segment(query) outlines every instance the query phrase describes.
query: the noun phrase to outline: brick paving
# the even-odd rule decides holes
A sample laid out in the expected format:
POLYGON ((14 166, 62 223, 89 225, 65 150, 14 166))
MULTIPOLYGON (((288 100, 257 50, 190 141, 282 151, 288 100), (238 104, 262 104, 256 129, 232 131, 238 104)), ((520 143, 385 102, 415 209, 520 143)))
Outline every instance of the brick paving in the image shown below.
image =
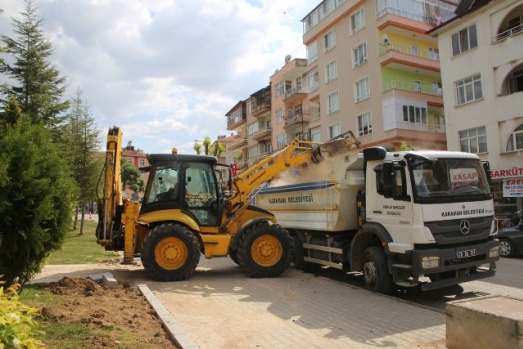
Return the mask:
POLYGON ((110 271, 119 282, 126 282, 136 286, 147 287, 157 306, 163 307, 162 311, 170 313, 169 319, 181 340, 181 344, 186 343, 185 349, 194 349, 299 348, 349 348, 359 349, 368 348, 445 349, 445 316, 443 312, 375 293, 329 279, 291 269, 286 270, 282 277, 265 279, 250 278, 228 258, 217 258, 209 260, 202 259, 194 275, 188 280, 177 282, 155 282, 150 279, 140 265, 130 266, 96 264, 92 265, 46 266, 34 282, 46 282, 58 280, 66 276, 86 276, 110 271))

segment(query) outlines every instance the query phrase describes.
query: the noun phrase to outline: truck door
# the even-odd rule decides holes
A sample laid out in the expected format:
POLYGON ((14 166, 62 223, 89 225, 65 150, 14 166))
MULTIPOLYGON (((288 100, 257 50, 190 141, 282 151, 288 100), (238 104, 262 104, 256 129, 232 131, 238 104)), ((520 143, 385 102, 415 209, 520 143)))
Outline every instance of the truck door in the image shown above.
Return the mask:
POLYGON ((412 250, 412 240, 411 229, 413 217, 411 198, 408 192, 407 180, 405 168, 400 162, 391 162, 393 163, 379 164, 369 169, 367 180, 367 206, 366 211, 367 217, 367 221, 381 224, 391 237, 393 242, 389 244, 389 249, 393 252, 403 253, 408 250, 412 250))

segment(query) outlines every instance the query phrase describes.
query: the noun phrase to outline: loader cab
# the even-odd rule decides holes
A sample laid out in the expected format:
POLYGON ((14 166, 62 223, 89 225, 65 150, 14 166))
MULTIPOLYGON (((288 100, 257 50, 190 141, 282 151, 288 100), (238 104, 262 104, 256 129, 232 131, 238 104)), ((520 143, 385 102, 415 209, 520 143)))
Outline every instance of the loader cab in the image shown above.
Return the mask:
MULTIPOLYGON (((165 212, 169 209, 168 215, 180 214, 179 210, 196 220, 199 226, 220 226, 220 206, 223 198, 220 174, 216 172, 217 159, 212 156, 172 154, 157 154, 148 156, 150 167, 150 172, 141 208, 140 215, 162 212, 158 217, 158 221, 165 220, 165 212)), ((177 220, 180 218, 168 216, 168 220, 177 220)))

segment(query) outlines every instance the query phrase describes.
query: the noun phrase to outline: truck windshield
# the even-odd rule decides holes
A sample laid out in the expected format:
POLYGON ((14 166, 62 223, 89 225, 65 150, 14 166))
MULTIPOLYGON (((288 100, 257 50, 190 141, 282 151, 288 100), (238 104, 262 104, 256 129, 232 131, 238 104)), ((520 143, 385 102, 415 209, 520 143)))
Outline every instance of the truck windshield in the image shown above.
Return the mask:
POLYGON ((441 158, 434 161, 426 161, 418 159, 411 159, 410 166, 414 192, 416 197, 419 201, 444 202, 467 200, 484 200, 490 198, 490 190, 486 175, 479 160, 469 159, 455 159, 441 158))

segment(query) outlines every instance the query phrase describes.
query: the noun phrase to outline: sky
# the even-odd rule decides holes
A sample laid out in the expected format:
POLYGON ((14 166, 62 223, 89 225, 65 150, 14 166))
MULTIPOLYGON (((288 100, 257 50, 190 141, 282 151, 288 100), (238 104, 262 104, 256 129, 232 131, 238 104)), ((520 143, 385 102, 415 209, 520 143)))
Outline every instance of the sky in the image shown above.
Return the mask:
MULTIPOLYGON (((220 135, 228 135, 226 114, 236 103, 269 84, 269 77, 283 66, 286 54, 296 58, 306 58, 302 37, 303 32, 301 20, 319 4, 320 0, 41 0, 33 0, 38 16, 43 20, 41 28, 54 49, 50 60, 62 76, 66 77, 67 91, 63 98, 72 99, 78 89, 101 131, 101 143, 103 149, 108 128, 116 125, 122 129, 124 147, 128 142, 147 153, 165 153, 177 146, 179 153, 194 154, 193 143, 207 136, 214 140, 220 135)), ((24 0, 1 0, 0 34, 14 38, 12 18, 19 18, 25 7, 24 0)))

